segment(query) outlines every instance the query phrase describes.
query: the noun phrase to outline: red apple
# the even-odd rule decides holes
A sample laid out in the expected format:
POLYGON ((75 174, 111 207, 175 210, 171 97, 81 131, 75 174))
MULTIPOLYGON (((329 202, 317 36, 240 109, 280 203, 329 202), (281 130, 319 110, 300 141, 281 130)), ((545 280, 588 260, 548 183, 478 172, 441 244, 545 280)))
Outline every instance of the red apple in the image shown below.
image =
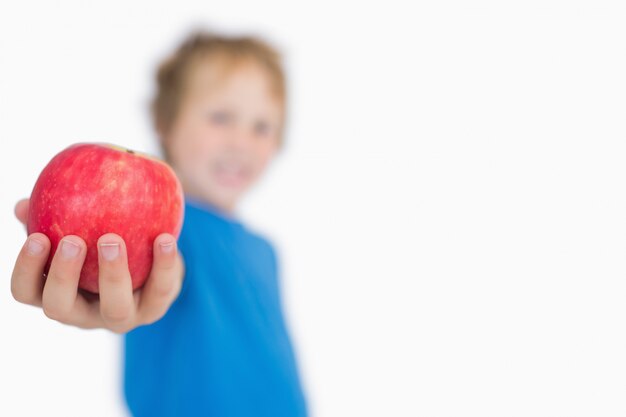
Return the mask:
POLYGON ((51 240, 51 251, 46 268, 47 273, 52 258, 62 237, 66 235, 76 235, 85 240, 88 248, 79 283, 80 288, 95 293, 99 292, 97 239, 105 233, 116 233, 125 240, 133 289, 137 289, 143 285, 151 271, 154 239, 161 233, 169 233, 178 238, 182 225, 184 204, 182 188, 174 172, 166 163, 154 158, 112 145, 83 143, 73 145, 56 155, 42 171, 35 185, 31 196, 27 224, 28 233, 41 232, 51 240))

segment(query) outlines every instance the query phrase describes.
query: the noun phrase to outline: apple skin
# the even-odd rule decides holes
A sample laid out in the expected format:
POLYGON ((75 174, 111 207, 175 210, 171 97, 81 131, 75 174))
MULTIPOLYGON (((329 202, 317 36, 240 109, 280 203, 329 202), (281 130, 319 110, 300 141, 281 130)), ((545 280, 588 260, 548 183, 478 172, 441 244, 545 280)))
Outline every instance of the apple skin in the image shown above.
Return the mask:
POLYGON ((178 238, 182 225, 184 213, 184 199, 181 185, 174 172, 164 161, 112 145, 95 143, 78 143, 67 148, 55 156, 42 171, 31 194, 27 223, 28 234, 39 232, 44 234, 51 240, 51 251, 45 270, 47 274, 53 256, 61 239, 67 235, 77 235, 87 243, 87 253, 80 277, 79 288, 94 293, 99 293, 97 240, 106 233, 119 234, 125 241, 133 289, 139 288, 145 283, 152 266, 154 240, 160 233, 169 233, 178 238))

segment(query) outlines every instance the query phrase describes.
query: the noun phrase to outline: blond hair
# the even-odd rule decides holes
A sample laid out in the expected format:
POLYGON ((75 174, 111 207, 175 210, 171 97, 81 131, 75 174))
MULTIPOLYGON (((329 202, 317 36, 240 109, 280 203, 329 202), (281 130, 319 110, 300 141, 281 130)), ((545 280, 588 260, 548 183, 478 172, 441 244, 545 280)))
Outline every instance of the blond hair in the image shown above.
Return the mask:
MULTIPOLYGON (((208 62, 224 59, 230 64, 229 69, 244 62, 252 62, 261 66, 267 73, 273 92, 283 105, 283 125, 285 120, 286 94, 286 84, 281 55, 276 49, 261 39, 251 36, 231 37, 219 35, 209 32, 197 31, 190 34, 184 42, 168 57, 159 66, 156 73, 156 93, 151 104, 151 109, 154 126, 162 141, 170 130, 178 115, 190 75, 198 64, 208 57, 208 62)), ((281 143, 284 125, 280 129, 281 143)))

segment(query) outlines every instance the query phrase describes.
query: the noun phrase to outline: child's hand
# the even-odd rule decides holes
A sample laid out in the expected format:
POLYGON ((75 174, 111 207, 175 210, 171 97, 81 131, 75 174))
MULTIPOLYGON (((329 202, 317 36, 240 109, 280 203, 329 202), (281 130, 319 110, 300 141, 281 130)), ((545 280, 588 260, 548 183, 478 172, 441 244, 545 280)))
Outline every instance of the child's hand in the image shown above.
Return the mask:
MULTIPOLYGON (((125 333, 141 325, 154 322, 164 315, 180 291, 183 274, 183 262, 176 249, 176 239, 170 234, 161 234, 154 240, 154 258, 151 273, 143 288, 133 293, 124 242, 117 234, 106 234, 99 239, 99 297, 78 291, 78 283, 86 252, 86 243, 78 236, 65 236, 60 243, 52 261, 47 277, 42 277, 50 249, 50 240, 42 233, 33 233, 28 238, 17 259, 12 275, 11 288, 13 296, 19 302, 41 307, 48 317, 63 323, 83 328, 105 328, 117 333, 125 333), (113 260, 103 259, 100 243, 119 243, 119 256, 113 260), (67 250, 62 250, 65 243, 67 250)), ((26 225, 29 200, 21 200, 15 207, 15 216, 26 225)))

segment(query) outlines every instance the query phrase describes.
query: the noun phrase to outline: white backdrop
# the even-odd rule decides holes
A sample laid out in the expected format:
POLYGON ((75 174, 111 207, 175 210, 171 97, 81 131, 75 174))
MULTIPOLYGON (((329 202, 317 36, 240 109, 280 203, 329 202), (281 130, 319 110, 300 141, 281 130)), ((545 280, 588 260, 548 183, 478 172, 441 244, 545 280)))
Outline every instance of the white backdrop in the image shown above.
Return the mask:
POLYGON ((234 33, 259 33, 279 45, 284 52, 290 77, 291 109, 288 145, 264 180, 241 207, 241 217, 274 240, 281 254, 285 303, 312 412, 316 416, 626 416, 626 162, 626 11, 617 1, 415 2, 391 0, 382 2, 192 1, 158 2, 148 0, 129 2, 0 2, 0 211, 2 287, 0 291, 0 416, 123 416, 119 338, 103 331, 82 331, 51 322, 40 311, 14 302, 9 291, 10 271, 26 235, 12 214, 15 201, 28 195, 40 170, 53 155, 75 141, 106 141, 145 151, 157 152, 147 113, 154 66, 192 27, 207 27, 234 33))

